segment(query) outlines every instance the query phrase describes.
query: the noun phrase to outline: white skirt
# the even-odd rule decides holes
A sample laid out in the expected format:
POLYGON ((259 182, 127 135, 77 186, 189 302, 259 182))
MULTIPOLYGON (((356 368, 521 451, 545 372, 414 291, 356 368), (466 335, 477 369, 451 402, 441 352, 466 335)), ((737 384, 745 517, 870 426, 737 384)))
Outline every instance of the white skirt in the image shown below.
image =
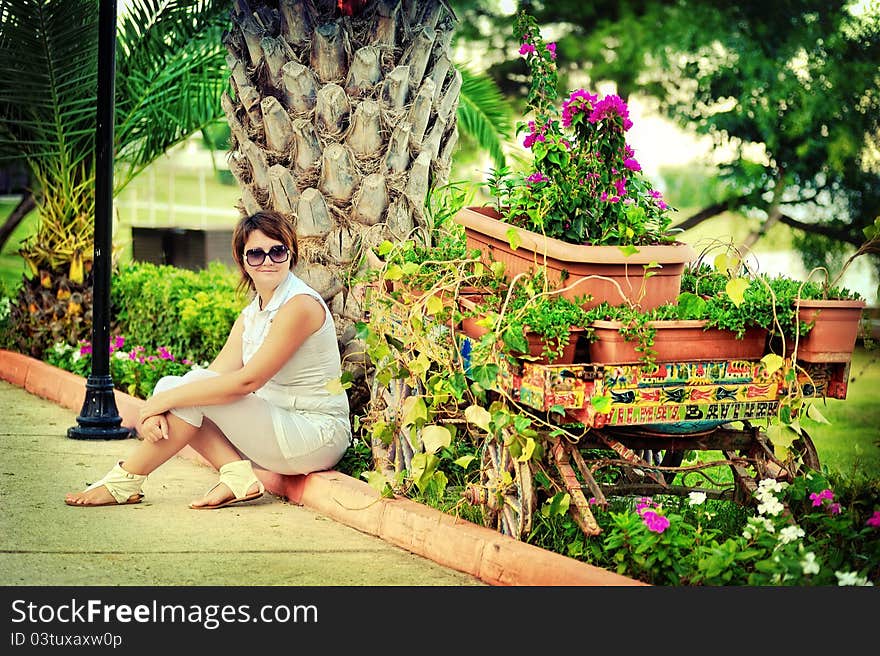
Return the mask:
MULTIPOLYGON (((338 463, 351 443, 351 427, 348 419, 314 412, 282 409, 252 393, 242 398, 227 404, 171 408, 173 414, 193 426, 200 428, 205 417, 212 421, 242 455, 263 469, 281 474, 303 474, 330 469, 338 463)), ((180 385, 219 375, 207 369, 194 369, 181 376, 165 376, 156 383, 154 394, 172 389, 180 385)))

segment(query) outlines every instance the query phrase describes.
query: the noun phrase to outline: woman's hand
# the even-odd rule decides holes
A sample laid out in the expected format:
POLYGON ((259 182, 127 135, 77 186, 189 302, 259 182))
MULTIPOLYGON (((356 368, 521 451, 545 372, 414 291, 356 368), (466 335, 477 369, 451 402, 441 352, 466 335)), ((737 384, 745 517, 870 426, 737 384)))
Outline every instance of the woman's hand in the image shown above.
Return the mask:
POLYGON ((158 442, 163 439, 168 439, 168 421, 164 414, 153 415, 141 420, 138 425, 138 434, 142 436, 146 441, 153 442, 158 442))
POLYGON ((153 396, 146 400, 139 413, 139 421, 142 422, 152 416, 161 415, 170 410, 171 406, 166 403, 164 394, 160 393, 160 394, 153 396))

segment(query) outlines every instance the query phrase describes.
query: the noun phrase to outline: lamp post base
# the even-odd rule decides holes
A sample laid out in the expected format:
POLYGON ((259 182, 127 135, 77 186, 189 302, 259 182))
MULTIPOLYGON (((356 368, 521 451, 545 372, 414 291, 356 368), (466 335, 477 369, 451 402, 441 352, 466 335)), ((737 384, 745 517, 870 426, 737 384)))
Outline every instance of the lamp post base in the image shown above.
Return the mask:
POLYGON ((67 429, 67 437, 73 439, 126 439, 134 436, 131 429, 121 426, 121 418, 115 405, 114 387, 110 376, 89 376, 86 383, 86 397, 77 421, 78 425, 67 429))

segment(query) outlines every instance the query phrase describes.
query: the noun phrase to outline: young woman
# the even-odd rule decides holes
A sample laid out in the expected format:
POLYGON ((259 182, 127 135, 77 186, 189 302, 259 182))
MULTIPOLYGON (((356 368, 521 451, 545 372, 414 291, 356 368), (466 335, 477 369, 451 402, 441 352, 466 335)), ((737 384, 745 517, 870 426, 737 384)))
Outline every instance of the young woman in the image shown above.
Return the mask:
POLYGON ((197 509, 214 509, 259 498, 265 491, 251 464, 281 474, 301 474, 332 468, 341 458, 352 440, 348 400, 345 392, 330 384, 341 376, 341 364, 333 317, 321 296, 291 272, 299 257, 293 224, 281 213, 262 211, 241 220, 233 232, 233 255, 242 275, 241 285, 253 292, 253 300, 238 316, 223 348, 208 368, 192 370, 183 376, 163 376, 141 410, 136 430, 143 439, 128 460, 118 462, 104 477, 81 492, 68 494, 64 502, 73 506, 96 506, 137 503, 143 498, 142 485, 148 475, 189 443, 219 471, 219 482, 190 507, 197 509))

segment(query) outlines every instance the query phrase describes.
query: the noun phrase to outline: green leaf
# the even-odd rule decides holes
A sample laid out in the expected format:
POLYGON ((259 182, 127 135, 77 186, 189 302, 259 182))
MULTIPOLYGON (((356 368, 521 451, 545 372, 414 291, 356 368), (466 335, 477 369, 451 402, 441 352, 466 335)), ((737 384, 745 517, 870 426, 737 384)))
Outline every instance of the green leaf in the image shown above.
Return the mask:
POLYGON ((442 310, 444 306, 443 302, 439 296, 435 294, 431 294, 427 299, 426 304, 426 312, 430 315, 436 314, 442 310))
POLYGON ((739 258, 730 255, 726 253, 722 253, 715 257, 714 262, 714 268, 718 271, 726 274, 731 275, 736 271, 739 266, 740 262, 739 258))
POLYGON ((492 364, 485 364, 471 367, 470 372, 471 378, 484 389, 492 389, 495 385, 499 370, 498 365, 492 364))
POLYGON ((772 374, 781 368, 785 361, 782 357, 776 354, 770 353, 761 358, 761 362, 763 363, 768 375, 772 374))
POLYGON ((521 243, 521 239, 519 233, 516 228, 510 227, 505 233, 506 236, 511 249, 516 250, 521 243))
POLYGON ((806 415, 811 419, 817 422, 822 424, 826 424, 830 425, 832 423, 824 417, 824 416, 819 410, 814 403, 808 403, 807 408, 806 415))
POLYGON ((558 492, 554 496, 550 502, 550 514, 553 516, 560 516, 565 514, 568 512, 570 505, 570 496, 568 493, 558 492))
POLYGON ((404 401, 402 407, 402 426, 414 425, 419 421, 427 421, 428 414, 426 405, 423 398, 419 396, 408 396, 404 401))
POLYGON ((449 447, 452 441, 452 436, 450 432, 446 427, 435 425, 426 425, 421 430, 421 438, 426 451, 430 453, 436 453, 441 447, 449 447))
POLYGON ((386 269, 384 276, 386 280, 400 280, 403 276, 403 270, 399 265, 395 264, 390 264, 386 269))
POLYGON ((472 461, 476 459, 474 455, 467 455, 457 458, 452 462, 457 465, 466 470, 472 461))
POLYGON ((382 257, 383 257, 390 253, 394 247, 393 243, 385 239, 377 248, 377 254, 382 257))
POLYGON ((372 470, 370 471, 365 471, 361 473, 361 477, 365 479, 368 484, 379 493, 383 494, 388 482, 384 475, 377 471, 372 470))
POLYGON ((617 248, 622 252, 625 257, 628 257, 641 251, 635 246, 633 245, 622 245, 617 248))
POLYGON ((739 277, 729 280, 725 286, 725 291, 731 299, 734 304, 738 307, 744 302, 744 294, 750 283, 748 279, 739 277))
POLYGON ((471 405, 465 409, 464 415, 466 420, 470 423, 475 425, 488 433, 491 419, 490 413, 483 407, 476 405, 471 405))
POLYGON ((677 303, 679 310, 679 316, 683 317, 701 317, 705 316, 706 310, 706 300, 691 292, 683 292, 678 296, 677 303))
POLYGON ((516 459, 521 462, 528 462, 532 457, 535 451, 537 444, 533 438, 530 437, 526 439, 525 445, 520 456, 516 459))

